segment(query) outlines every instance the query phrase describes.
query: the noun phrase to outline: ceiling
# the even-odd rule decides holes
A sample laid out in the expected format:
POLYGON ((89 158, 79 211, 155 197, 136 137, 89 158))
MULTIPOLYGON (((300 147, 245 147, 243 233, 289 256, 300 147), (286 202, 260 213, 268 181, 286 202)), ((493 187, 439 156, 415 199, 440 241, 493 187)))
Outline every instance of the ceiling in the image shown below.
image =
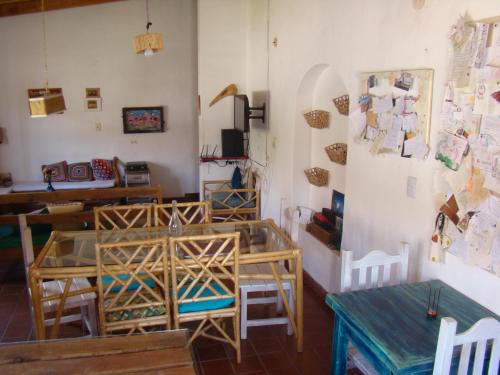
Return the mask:
MULTIPOLYGON (((40 12, 42 0, 0 0, 0 17, 14 16, 24 14, 40 12)), ((123 1, 121 0, 45 0, 45 10, 54 10, 93 5, 118 1, 123 1)))

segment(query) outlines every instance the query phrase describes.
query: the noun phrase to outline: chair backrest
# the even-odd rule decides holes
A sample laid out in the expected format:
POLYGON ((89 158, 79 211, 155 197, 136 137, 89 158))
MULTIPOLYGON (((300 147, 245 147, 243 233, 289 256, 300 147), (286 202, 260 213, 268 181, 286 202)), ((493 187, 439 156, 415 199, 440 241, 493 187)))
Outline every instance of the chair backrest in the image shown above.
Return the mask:
MULTIPOLYGON (((178 215, 183 225, 196 224, 203 224, 210 223, 209 209, 208 202, 203 201, 201 202, 193 202, 177 203, 177 207, 178 215)), ((164 226, 168 225, 172 214, 172 204, 154 204, 154 226, 164 226)))
POLYGON ((234 298, 234 306, 239 309, 239 244, 240 234, 235 232, 207 235, 176 237, 172 237, 169 244, 171 265, 172 287, 173 291, 172 295, 174 320, 178 317, 180 308, 186 304, 223 300, 229 298, 234 298))
POLYGON ((391 281, 391 269, 393 265, 399 265, 400 268, 397 282, 400 283, 406 282, 408 273, 409 245, 406 243, 401 243, 400 255, 390 255, 382 251, 376 250, 369 253, 364 257, 355 261, 353 259, 353 251, 341 250, 341 282, 340 291, 343 292, 355 289, 366 289, 388 285, 391 281), (354 270, 358 270, 357 288, 354 279, 354 270))
POLYGON ((95 227, 96 231, 103 230, 113 230, 151 227, 152 219, 152 204, 135 204, 133 205, 94 207, 95 223, 95 227))
POLYGON ((144 333, 143 327, 150 325, 162 325, 170 328, 169 299, 169 284, 167 246, 166 238, 159 239, 96 244, 97 281, 99 298, 99 313, 101 332, 104 336, 107 332, 119 330, 127 330, 129 334, 138 331, 144 333), (114 317, 109 319, 110 314, 114 317))
POLYGON ((487 375, 498 375, 500 356, 500 322, 493 318, 484 318, 478 321, 468 330, 460 334, 456 334, 457 326, 457 321, 449 317, 443 317, 441 321, 433 372, 433 375, 446 375, 450 373, 452 359, 455 346, 462 345, 457 375, 466 375, 468 370, 472 345, 475 342, 475 354, 472 369, 472 373, 475 375, 483 374, 483 369, 485 361, 485 355, 488 350, 488 341, 491 341, 491 347, 488 372, 487 375))

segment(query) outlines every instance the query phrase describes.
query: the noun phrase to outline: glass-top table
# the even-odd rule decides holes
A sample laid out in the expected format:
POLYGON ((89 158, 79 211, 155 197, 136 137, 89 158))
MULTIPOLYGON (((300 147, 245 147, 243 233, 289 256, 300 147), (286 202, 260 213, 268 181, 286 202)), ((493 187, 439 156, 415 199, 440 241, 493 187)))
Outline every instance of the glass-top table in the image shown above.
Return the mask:
MULTIPOLYGON (((96 266, 96 244, 113 243, 126 241, 147 240, 169 237, 168 227, 151 227, 144 228, 109 231, 60 231, 53 232, 42 253, 37 259, 37 266, 42 268, 61 267, 75 267, 96 266)), ((182 236, 189 236, 240 232, 240 255, 244 261, 245 255, 294 250, 296 246, 275 226, 273 222, 269 221, 256 221, 189 225, 183 227, 182 236)))
MULTIPOLYGON (((148 228, 107 231, 54 231, 46 244, 30 268, 29 274, 36 328, 36 336, 38 340, 46 339, 44 309, 44 304, 57 302, 60 308, 57 314, 61 316, 65 301, 69 298, 97 291, 95 286, 52 294, 48 296, 44 294, 42 282, 49 280, 59 280, 67 285, 77 279, 97 277, 96 258, 96 244, 113 243, 151 239, 168 238, 168 227, 152 227, 148 228)), ((240 268, 240 279, 275 280, 280 286, 283 279, 292 283, 295 296, 295 309, 287 309, 287 313, 293 324, 297 340, 297 350, 301 353, 303 345, 303 297, 302 252, 271 219, 266 220, 188 225, 183 227, 182 236, 190 236, 240 232, 240 248, 239 265, 263 263, 269 264, 269 274, 248 274, 240 268), (288 263, 288 272, 279 274, 277 264, 284 261, 288 263)), ((57 329, 52 329, 51 338, 57 338, 57 329)), ((286 298, 283 289, 279 287, 282 297, 286 298)))

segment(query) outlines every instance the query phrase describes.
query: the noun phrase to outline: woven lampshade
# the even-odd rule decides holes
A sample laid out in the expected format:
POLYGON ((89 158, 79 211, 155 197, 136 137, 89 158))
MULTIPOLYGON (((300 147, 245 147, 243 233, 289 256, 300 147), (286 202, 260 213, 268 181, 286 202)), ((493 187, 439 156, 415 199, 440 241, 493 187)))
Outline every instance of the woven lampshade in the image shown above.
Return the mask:
POLYGON ((31 98, 29 98, 29 103, 30 113, 31 117, 44 117, 51 114, 55 113, 59 113, 66 110, 63 94, 47 94, 42 96, 31 98))
POLYGON ((137 54, 144 54, 145 50, 150 49, 154 52, 156 52, 163 49, 163 39, 161 33, 148 33, 143 34, 139 35, 134 38, 134 49, 137 54))

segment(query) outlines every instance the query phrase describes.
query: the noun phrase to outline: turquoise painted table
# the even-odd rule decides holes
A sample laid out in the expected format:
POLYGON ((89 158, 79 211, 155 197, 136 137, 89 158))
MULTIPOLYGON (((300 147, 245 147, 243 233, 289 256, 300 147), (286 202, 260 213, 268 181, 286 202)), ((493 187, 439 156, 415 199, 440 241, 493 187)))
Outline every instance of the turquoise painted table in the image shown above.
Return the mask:
POLYGON ((458 333, 467 329, 479 319, 490 316, 500 320, 498 316, 451 287, 440 280, 429 281, 337 294, 326 295, 326 302, 335 312, 331 374, 337 375, 346 373, 348 341, 352 343, 370 362, 380 374, 431 374, 432 372, 441 318, 446 316, 455 318, 458 323, 458 333), (434 288, 442 287, 439 307, 439 316, 435 319, 427 319, 426 310, 430 284, 434 288))

